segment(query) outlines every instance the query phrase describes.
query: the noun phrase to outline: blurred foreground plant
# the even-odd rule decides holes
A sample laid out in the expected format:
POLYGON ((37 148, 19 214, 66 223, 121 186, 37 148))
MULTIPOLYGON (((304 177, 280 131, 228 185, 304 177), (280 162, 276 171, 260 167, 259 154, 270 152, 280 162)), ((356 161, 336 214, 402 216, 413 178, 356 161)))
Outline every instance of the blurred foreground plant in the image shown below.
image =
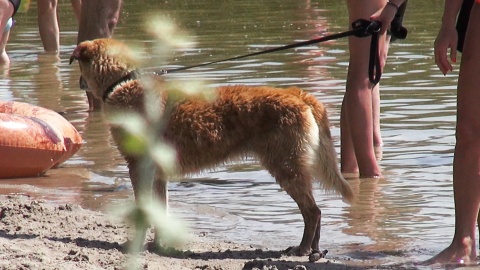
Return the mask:
MULTIPOLYGON (((186 227, 173 217, 167 213, 167 207, 153 197, 153 184, 155 177, 155 171, 150 168, 157 168, 168 178, 174 176, 176 168, 175 149, 160 139, 160 135, 166 124, 162 115, 167 115, 173 104, 176 104, 169 99, 180 99, 186 96, 201 96, 207 98, 214 97, 200 89, 201 83, 188 83, 172 82, 167 84, 169 102, 163 107, 160 102, 159 93, 155 91, 154 82, 142 79, 145 91, 144 95, 146 110, 145 115, 131 113, 117 114, 111 120, 112 124, 123 129, 126 135, 122 147, 131 154, 137 156, 141 162, 139 196, 135 203, 117 210, 116 214, 123 218, 134 227, 135 232, 128 248, 129 253, 135 255, 142 251, 147 232, 150 226, 154 227, 163 244, 174 245, 184 240, 187 234, 186 227)), ((150 18, 148 22, 148 32, 153 34, 156 40, 156 46, 153 50, 155 54, 157 64, 166 64, 166 55, 172 56, 174 48, 183 47, 193 43, 188 40, 185 34, 180 32, 171 21, 158 18, 150 18)), ((132 256, 127 263, 127 269, 135 269, 137 265, 135 256, 132 256)))

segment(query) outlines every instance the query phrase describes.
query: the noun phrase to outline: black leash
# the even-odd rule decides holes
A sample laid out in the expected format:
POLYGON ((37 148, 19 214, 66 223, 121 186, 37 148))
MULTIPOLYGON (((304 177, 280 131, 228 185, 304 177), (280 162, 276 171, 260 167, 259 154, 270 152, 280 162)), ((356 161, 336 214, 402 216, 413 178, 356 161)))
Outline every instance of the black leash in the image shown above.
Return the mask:
MULTIPOLYGON (((152 72, 156 75, 161 75, 209 65, 217 63, 235 60, 263 54, 275 52, 323 42, 350 36, 363 37, 371 36, 370 54, 368 70, 370 82, 375 85, 380 81, 382 73, 380 63, 380 57, 378 49, 378 38, 381 27, 381 22, 377 21, 371 21, 360 19, 352 23, 352 30, 347 31, 319 38, 278 47, 257 52, 225 59, 189 66, 172 69, 161 70, 160 72, 152 72)), ((103 100, 105 101, 108 97, 108 96, 119 83, 129 80, 136 79, 140 72, 139 70, 134 70, 124 76, 108 87, 104 93, 103 100)), ((391 30, 392 36, 401 39, 406 38, 407 33, 407 29, 401 25, 401 20, 395 20, 395 28, 392 21, 391 30)))
POLYGON ((227 61, 238 60, 244 58, 290 49, 319 43, 350 36, 365 37, 372 36, 370 50, 369 73, 369 78, 372 83, 376 84, 380 81, 381 75, 381 71, 378 47, 378 33, 381 27, 381 23, 377 21, 371 21, 360 19, 352 23, 352 30, 347 31, 306 41, 291 44, 261 51, 243 55, 225 59, 203 63, 201 64, 183 67, 171 69, 165 69, 155 73, 161 75, 201 67, 227 61))

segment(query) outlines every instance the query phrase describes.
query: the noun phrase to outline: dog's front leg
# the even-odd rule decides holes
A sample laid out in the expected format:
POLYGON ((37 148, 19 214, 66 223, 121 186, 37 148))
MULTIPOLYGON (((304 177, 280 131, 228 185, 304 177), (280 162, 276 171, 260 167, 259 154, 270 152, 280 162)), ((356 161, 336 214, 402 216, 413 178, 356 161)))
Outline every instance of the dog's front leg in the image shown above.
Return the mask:
MULTIPOLYGON (((141 162, 138 158, 130 156, 125 156, 125 160, 127 161, 131 183, 134 192, 135 202, 137 206, 140 206, 142 200, 146 194, 142 194, 144 188, 141 187, 142 183, 141 169, 141 162)), ((134 225, 135 229, 135 234, 134 239, 127 241, 123 246, 129 250, 136 250, 140 244, 143 246, 144 241, 146 238, 146 230, 148 225, 136 222, 139 220, 133 220, 134 225)))
POLYGON ((137 158, 133 157, 125 157, 128 166, 130 179, 134 193, 134 197, 137 205, 141 195, 140 192, 140 184, 141 178, 140 174, 139 161, 137 158))
MULTIPOLYGON (((168 210, 168 198, 167 181, 165 181, 160 171, 156 171, 153 163, 142 163, 141 159, 133 157, 127 157, 128 166, 136 203, 139 204, 150 201, 152 198, 161 202, 165 212, 168 210), (149 183, 143 183, 140 181, 148 179, 142 179, 141 173, 144 173, 143 177, 155 178, 151 186, 146 185, 149 183)), ((161 244, 159 235, 156 229, 154 227, 154 241, 146 244, 148 249, 158 251, 164 253, 164 248, 161 244)))
MULTIPOLYGON (((163 179, 165 178, 157 176, 154 183, 153 184, 153 191, 155 200, 158 200, 164 207, 165 213, 169 214, 168 213, 168 190, 167 183, 169 183, 163 179)), ((156 229, 153 231, 155 232, 154 239, 154 243, 157 247, 161 247, 161 240, 159 235, 156 229)))

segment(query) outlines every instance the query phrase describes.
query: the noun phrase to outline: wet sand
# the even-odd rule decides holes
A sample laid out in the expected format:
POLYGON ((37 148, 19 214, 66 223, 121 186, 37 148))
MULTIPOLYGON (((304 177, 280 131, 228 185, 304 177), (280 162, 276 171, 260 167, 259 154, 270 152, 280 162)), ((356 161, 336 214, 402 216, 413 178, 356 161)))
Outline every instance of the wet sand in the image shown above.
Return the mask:
MULTIPOLYGON (((0 221, 1 226, 0 235, 0 268, 5 269, 124 269, 127 256, 123 251, 121 244, 127 240, 129 233, 129 228, 122 222, 99 212, 84 209, 77 205, 67 204, 57 205, 43 201, 33 200, 26 196, 1 196, 0 221)), ((275 265, 280 269, 288 269, 303 264, 306 258, 296 257, 282 257, 281 252, 258 250, 226 241, 218 242, 211 242, 203 235, 192 235, 191 239, 182 245, 188 252, 171 256, 164 256, 147 251, 140 256, 139 267, 145 269, 252 269, 275 265)), ((345 269, 344 264, 326 260, 320 263, 312 264, 307 269, 345 269), (320 267, 328 264, 328 268, 320 267)))
MULTIPOLYGON (((34 178, 0 179, 0 269, 124 269, 129 256, 122 246, 131 234, 131 228, 123 221, 109 214, 112 209, 133 201, 132 190, 126 187, 120 188, 115 185, 96 185, 91 172, 85 169, 63 167, 48 171, 44 176, 34 178)), ((187 241, 177 248, 184 252, 169 255, 147 250, 141 254, 138 264, 139 269, 154 269, 233 270, 239 269, 252 270, 298 270, 349 269, 353 270, 372 269, 432 269, 415 267, 412 263, 411 252, 399 250, 370 252, 350 246, 331 246, 325 258, 313 263, 308 262, 308 257, 287 256, 279 247, 283 248, 280 234, 267 234, 243 235, 241 244, 228 238, 228 234, 217 234, 200 229, 191 224, 187 241), (271 250, 264 243, 273 243, 278 244, 271 250), (256 237, 248 242, 249 237, 256 237)), ((184 212, 193 211, 197 214, 212 216, 209 221, 220 227, 228 226, 224 216, 211 209, 202 207, 200 211, 193 205, 172 202, 171 212, 184 212)), ((152 240, 153 236, 150 232, 146 239, 152 240)), ((118 183, 122 186, 126 183, 118 183)))
MULTIPOLYGON (((103 192, 104 197, 81 195, 90 188, 84 181, 92 177, 87 170, 75 168, 61 168, 48 171, 45 177, 18 179, 3 179, 0 183, 0 209, 0 269, 124 269, 129 256, 122 246, 131 234, 131 228, 123 221, 108 214, 107 208, 118 207, 122 203, 111 203, 125 196, 125 202, 133 201, 131 190, 118 191, 115 187, 109 187, 112 192, 103 192)), ((390 256, 391 260, 385 259, 377 260, 367 255, 356 254, 352 257, 347 256, 348 251, 339 247, 329 251, 324 259, 310 264, 307 256, 300 257, 284 255, 283 250, 267 249, 256 244, 236 243, 230 240, 212 236, 207 232, 196 230, 191 226, 186 242, 177 248, 183 252, 169 255, 147 250, 140 255, 138 265, 139 269, 162 269, 235 270, 239 269, 252 270, 284 270, 293 269, 297 270, 378 269, 417 269, 401 262, 408 262, 408 255, 401 253, 390 256)), ((269 238, 282 236, 267 234, 265 239, 256 239, 256 242, 268 242, 269 238)), ((175 208, 188 206, 175 203, 175 208)), ((146 239, 152 240, 153 236, 150 232, 146 239)), ((221 218, 211 222, 222 222, 221 218)))
MULTIPOLYGON (((125 223, 104 213, 85 209, 76 204, 56 204, 48 201, 36 200, 26 195, 1 195, 0 200, 0 269, 124 269, 128 256, 120 245, 128 239, 130 230, 125 223)), ((325 259, 312 263, 308 262, 308 257, 284 256, 280 250, 264 250, 231 242, 227 239, 213 241, 205 234, 192 232, 186 243, 179 248, 185 252, 174 255, 163 255, 145 250, 139 257, 138 265, 139 269, 191 269, 214 270, 260 269, 267 270, 307 269, 311 270, 364 269, 406 269, 409 267, 398 265, 376 265, 370 262, 351 259, 338 260, 327 255, 325 259)), ((152 238, 151 232, 146 238, 152 238)))

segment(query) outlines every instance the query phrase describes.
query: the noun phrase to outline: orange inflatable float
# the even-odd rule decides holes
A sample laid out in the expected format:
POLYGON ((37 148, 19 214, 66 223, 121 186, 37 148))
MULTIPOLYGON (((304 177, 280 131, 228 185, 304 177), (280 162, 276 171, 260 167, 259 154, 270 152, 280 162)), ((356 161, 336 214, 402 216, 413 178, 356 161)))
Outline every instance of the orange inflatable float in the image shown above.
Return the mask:
POLYGON ((26 103, 9 101, 0 102, 0 178, 30 177, 39 175, 51 168, 58 165, 66 160, 76 153, 83 143, 82 139, 75 127, 59 114, 51 110, 26 103))

